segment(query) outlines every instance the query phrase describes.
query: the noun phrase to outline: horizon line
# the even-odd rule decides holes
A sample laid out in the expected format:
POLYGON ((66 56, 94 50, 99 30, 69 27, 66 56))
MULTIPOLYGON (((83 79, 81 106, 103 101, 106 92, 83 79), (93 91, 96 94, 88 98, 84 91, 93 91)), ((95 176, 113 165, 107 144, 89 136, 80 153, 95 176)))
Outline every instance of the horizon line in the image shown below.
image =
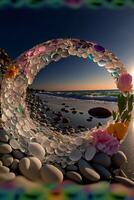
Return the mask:
POLYGON ((42 90, 50 92, 65 92, 78 91, 95 91, 102 90, 100 91, 113 90, 120 90, 118 89, 113 89, 115 88, 109 89, 94 89, 80 90, 49 90, 36 88, 29 88, 31 89, 38 90, 42 90))

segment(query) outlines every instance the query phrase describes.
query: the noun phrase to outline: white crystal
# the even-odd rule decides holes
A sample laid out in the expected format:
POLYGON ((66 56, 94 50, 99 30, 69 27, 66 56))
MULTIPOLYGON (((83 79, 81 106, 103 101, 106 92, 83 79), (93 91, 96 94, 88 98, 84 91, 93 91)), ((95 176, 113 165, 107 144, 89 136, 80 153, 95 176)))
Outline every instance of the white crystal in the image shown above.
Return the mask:
POLYGON ((2 114, 2 121, 5 122, 7 121, 7 118, 5 114, 2 114))
POLYGON ((57 149, 58 144, 57 143, 53 141, 53 142, 50 143, 50 146, 55 149, 56 147, 57 149))

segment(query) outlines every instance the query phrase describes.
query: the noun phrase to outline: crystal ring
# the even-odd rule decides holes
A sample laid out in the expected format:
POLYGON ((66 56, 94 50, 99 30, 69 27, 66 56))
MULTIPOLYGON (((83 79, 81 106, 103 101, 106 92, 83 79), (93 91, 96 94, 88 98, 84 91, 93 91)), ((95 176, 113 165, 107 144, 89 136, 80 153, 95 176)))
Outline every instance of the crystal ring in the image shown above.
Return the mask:
POLYGON ((128 125, 131 118, 132 104, 132 97, 130 93, 131 88, 131 75, 128 74, 123 64, 113 53, 101 46, 95 43, 78 39, 54 39, 40 44, 25 52, 16 59, 10 63, 2 81, 1 94, 2 125, 7 133, 16 143, 15 143, 19 149, 27 154, 30 154, 30 145, 33 141, 39 143, 44 149, 46 153, 42 160, 46 163, 52 162, 61 163, 62 167, 64 167, 68 164, 75 164, 85 153, 88 147, 94 155, 97 149, 111 155, 118 149, 116 147, 111 153, 109 148, 110 144, 117 147, 127 131, 128 125), (113 111, 113 120, 111 123, 107 124, 104 130, 95 128, 78 134, 73 133, 73 135, 64 135, 60 132, 51 130, 48 126, 40 126, 35 120, 30 117, 30 112, 25 101, 27 88, 33 81, 38 72, 52 62, 58 61, 62 58, 68 57, 70 55, 84 58, 84 59, 88 58, 99 65, 97 66, 103 67, 111 74, 121 92, 118 105, 119 111, 113 111), (128 76, 129 80, 129 88, 122 88, 122 82, 123 76, 128 76), (99 141, 97 133, 99 133, 99 137, 108 137, 108 144, 98 145, 99 141), (118 133, 119 126, 122 130, 122 133, 118 133), (124 101, 124 107, 122 108, 122 101, 124 101))

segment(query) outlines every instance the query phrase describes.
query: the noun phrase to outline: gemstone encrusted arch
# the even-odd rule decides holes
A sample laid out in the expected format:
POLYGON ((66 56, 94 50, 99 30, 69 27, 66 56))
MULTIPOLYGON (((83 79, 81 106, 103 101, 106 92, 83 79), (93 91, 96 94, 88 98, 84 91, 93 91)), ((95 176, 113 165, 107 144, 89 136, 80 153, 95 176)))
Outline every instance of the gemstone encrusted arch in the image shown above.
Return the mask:
MULTIPOLYGON (((62 145, 64 144, 64 152, 69 153, 71 149, 70 143, 72 146, 84 144, 89 136, 86 132, 73 136, 62 135, 61 133, 54 131, 50 130, 49 127, 40 127, 37 122, 30 118, 30 114, 25 102, 27 85, 31 85, 35 77, 41 69, 48 65, 50 62, 54 62, 66 57, 70 56, 74 56, 81 57, 85 59, 89 59, 98 64, 98 66, 103 67, 110 73, 116 82, 118 78, 122 72, 126 71, 123 64, 121 62, 114 54, 103 47, 93 42, 86 41, 77 39, 54 39, 56 40, 51 40, 38 45, 20 55, 18 58, 11 63, 11 66, 15 66, 18 70, 18 72, 16 76, 12 78, 4 78, 2 82, 1 97, 2 124, 7 133, 12 137, 18 142, 18 147, 22 150, 26 152, 28 147, 29 142, 35 138, 45 149, 47 145, 41 141, 47 140, 53 147, 54 151, 59 151, 59 154, 66 156, 58 149, 56 149, 58 142, 62 145)), ((52 155, 48 153, 45 159, 48 160, 48 157, 52 155)), ((57 158, 55 152, 55 160, 57 158)))

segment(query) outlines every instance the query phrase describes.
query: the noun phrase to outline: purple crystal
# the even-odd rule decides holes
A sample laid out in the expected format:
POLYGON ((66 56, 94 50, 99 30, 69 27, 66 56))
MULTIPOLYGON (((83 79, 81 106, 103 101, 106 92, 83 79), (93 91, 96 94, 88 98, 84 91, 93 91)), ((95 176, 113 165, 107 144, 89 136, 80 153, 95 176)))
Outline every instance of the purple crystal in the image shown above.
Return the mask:
POLYGON ((95 45, 94 48, 97 52, 105 52, 105 48, 99 45, 95 45))

